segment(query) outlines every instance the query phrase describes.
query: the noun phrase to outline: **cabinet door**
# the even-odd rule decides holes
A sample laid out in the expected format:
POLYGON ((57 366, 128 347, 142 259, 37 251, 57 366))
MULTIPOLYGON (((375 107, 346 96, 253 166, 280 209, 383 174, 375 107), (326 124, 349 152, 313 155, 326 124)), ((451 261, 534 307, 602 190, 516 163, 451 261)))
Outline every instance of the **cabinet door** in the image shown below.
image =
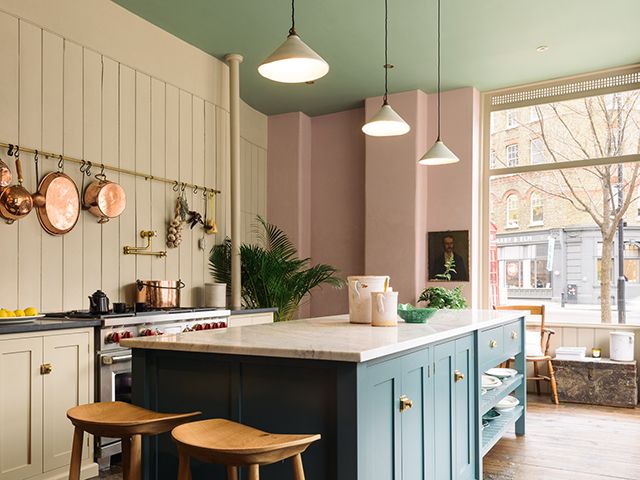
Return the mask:
POLYGON ((40 372, 42 357, 42 339, 38 337, 0 340, 0 480, 10 480, 27 478, 42 472, 42 380, 40 372))
POLYGON ((454 479, 453 472, 454 436, 453 427, 454 405, 453 376, 455 357, 455 342, 449 342, 437 345, 433 349, 433 358, 434 370, 433 381, 434 397, 433 414, 434 454, 435 480, 450 480, 454 479))
POLYGON ((401 480, 401 444, 399 403, 401 374, 401 362, 398 358, 372 365, 365 368, 365 380, 359 393, 360 399, 360 413, 358 420, 359 435, 362 447, 359 451, 359 478, 369 480, 401 480))
MULTIPOLYGON (((90 399, 90 381, 92 377, 90 370, 90 341, 88 332, 54 335, 44 337, 44 362, 52 365, 52 372, 43 376, 44 400, 44 423, 43 434, 44 472, 68 465, 70 460, 73 432, 73 426, 66 416, 66 411, 70 408, 84 403, 88 403, 90 399)), ((86 434, 83 452, 83 459, 87 459, 90 451, 88 447, 88 437, 86 434)))
POLYGON ((475 386, 474 346, 472 335, 455 340, 455 369, 453 378, 454 382, 454 413, 453 417, 454 425, 454 457, 455 473, 454 477, 458 480, 471 480, 475 478, 475 431, 476 427, 475 386))
POLYGON ((412 407, 404 410, 400 415, 401 422, 402 480, 425 480, 432 477, 428 469, 431 465, 431 458, 426 459, 431 449, 427 421, 427 409, 429 405, 427 393, 429 389, 430 373, 430 350, 426 349, 406 356, 402 358, 402 378, 400 395, 405 395, 412 403, 412 407))

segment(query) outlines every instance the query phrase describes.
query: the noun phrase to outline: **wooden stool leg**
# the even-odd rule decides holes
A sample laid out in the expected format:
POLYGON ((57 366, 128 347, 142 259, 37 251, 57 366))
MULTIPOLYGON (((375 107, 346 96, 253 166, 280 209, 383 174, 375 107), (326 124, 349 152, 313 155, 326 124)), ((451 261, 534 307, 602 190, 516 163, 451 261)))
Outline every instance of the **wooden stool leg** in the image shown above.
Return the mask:
POLYGON ((257 464, 253 464, 248 466, 248 480, 259 480, 259 467, 257 464))
POLYGON ((141 480, 141 435, 134 435, 131 437, 130 452, 130 478, 133 480, 141 480))
POLYGON ((298 454, 293 457, 292 457, 294 476, 294 480, 305 480, 305 478, 301 454, 298 454))
POLYGON ((238 480, 238 471, 236 466, 227 466, 227 480, 238 480))
POLYGON ((131 480, 131 437, 121 437, 122 449, 122 468, 123 480, 131 480))
POLYGON ((72 445, 72 450, 69 474, 69 480, 79 480, 80 476, 84 431, 76 426, 74 430, 73 440, 72 445))
POLYGON ((559 404, 556 381, 552 363, 550 360, 546 363, 548 363, 548 367, 551 386, 552 393, 553 397, 553 400, 556 405, 560 405, 559 404))
POLYGON ((191 480, 190 463, 190 459, 187 453, 179 449, 179 459, 178 476, 178 480, 191 480))
MULTIPOLYGON (((533 362, 534 377, 539 377, 540 375, 538 362, 533 362)), ((536 386, 536 392, 539 396, 541 393, 540 382, 539 378, 538 380, 535 380, 536 386)))

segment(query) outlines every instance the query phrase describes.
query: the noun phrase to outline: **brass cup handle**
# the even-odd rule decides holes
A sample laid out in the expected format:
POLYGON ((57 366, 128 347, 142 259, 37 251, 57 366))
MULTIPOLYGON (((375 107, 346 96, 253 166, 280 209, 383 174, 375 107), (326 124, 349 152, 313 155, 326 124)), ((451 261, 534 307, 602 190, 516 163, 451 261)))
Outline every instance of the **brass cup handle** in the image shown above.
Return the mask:
POLYGON ((47 363, 40 365, 40 373, 43 375, 49 374, 51 373, 53 368, 52 365, 53 364, 47 363))
POLYGON ((406 395, 405 396, 404 394, 400 396, 400 411, 401 413, 413 407, 413 401, 409 399, 406 395))
POLYGON ((497 341, 495 340, 491 340, 489 343, 490 348, 492 348, 492 349, 497 347, 497 341))
POLYGON ((518 339, 518 333, 516 331, 512 331, 511 334, 511 338, 514 340, 518 339))
POLYGON ((465 377, 463 373, 459 370, 455 370, 454 373, 454 380, 456 383, 461 381, 464 380, 465 377))

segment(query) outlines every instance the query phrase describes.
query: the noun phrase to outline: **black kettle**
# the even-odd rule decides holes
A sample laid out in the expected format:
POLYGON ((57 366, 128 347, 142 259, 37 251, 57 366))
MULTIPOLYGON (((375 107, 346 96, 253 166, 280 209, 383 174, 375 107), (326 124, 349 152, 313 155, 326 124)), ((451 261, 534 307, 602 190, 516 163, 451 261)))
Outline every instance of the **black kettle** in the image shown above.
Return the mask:
POLYGON ((89 296, 90 308, 90 313, 103 314, 109 312, 109 299, 103 291, 99 290, 94 292, 92 296, 89 296))

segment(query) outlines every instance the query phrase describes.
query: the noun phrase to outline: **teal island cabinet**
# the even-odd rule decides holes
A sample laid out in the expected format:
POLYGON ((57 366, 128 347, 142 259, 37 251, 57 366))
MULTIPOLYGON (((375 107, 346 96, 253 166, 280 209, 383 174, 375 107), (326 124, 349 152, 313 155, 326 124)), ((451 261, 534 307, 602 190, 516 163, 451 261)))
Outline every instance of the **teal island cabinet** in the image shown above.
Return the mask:
MULTIPOLYGON (((203 418, 225 418, 277 433, 321 433, 322 439, 311 446, 303 456, 307 480, 466 480, 482 478, 482 457, 515 422, 517 435, 525 434, 525 400, 524 321, 521 312, 468 310, 439 312, 425 324, 399 324, 396 328, 350 324, 347 316, 315 318, 282 323, 124 340, 121 344, 133 348, 133 402, 158 411, 203 411, 203 418), (518 375, 502 382, 500 387, 482 394, 481 373, 509 359, 514 358, 518 375), (506 395, 514 392, 521 405, 482 428, 482 416, 506 395)), ((147 479, 176 479, 177 454, 168 434, 144 440, 144 474, 147 479)), ((290 479, 292 466, 285 462, 261 468, 261 480, 290 479)), ((224 478, 224 468, 191 461, 193 478, 224 478)))

